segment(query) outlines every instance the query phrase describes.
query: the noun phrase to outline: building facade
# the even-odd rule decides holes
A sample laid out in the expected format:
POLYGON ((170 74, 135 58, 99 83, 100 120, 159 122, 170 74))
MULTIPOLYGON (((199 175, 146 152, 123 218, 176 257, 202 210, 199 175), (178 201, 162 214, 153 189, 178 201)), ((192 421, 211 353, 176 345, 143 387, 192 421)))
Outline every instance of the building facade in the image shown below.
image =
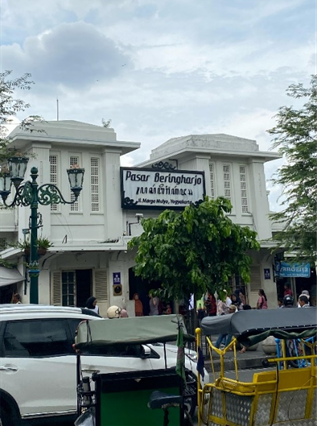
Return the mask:
MULTIPOLYGON (((127 244, 131 237, 143 231, 139 221, 140 217, 156 217, 162 210, 156 199, 147 206, 135 205, 124 196, 123 170, 120 166, 120 157, 139 148, 141 143, 118 141, 114 130, 102 127, 74 121, 53 121, 35 124, 40 131, 27 132, 16 129, 10 134, 11 144, 30 157, 26 178, 35 165, 39 171, 38 184, 53 183, 57 185, 66 199, 71 200, 72 196, 67 179, 66 169, 76 164, 85 168, 84 184, 82 192, 77 202, 71 205, 38 206, 43 219, 43 227, 39 229, 38 234, 49 239, 54 244, 44 256, 40 256, 39 303, 84 306, 86 299, 93 294, 97 298, 101 313, 105 314, 108 307, 113 304, 126 307, 131 316, 134 312, 133 293, 146 287, 133 273, 135 252, 127 250, 127 244)), ((196 135, 171 139, 153 150, 148 160, 137 166, 139 170, 158 169, 165 163, 172 164, 172 174, 181 171, 190 175, 204 174, 204 193, 212 198, 224 196, 230 200, 233 206, 230 217, 235 223, 248 226, 257 232, 261 247, 260 252, 252 253, 253 263, 251 273, 251 282, 246 288, 250 304, 256 306, 258 288, 263 288, 268 296, 269 306, 276 307, 277 294, 273 274, 270 241, 272 229, 268 216, 269 208, 264 171, 264 163, 279 158, 276 153, 260 151, 256 141, 227 135, 196 135)), ((28 237, 30 209, 26 207, 7 209, 0 208, 0 242, 2 246, 1 257, 7 261, 17 263, 21 277, 20 281, 12 277, 10 284, 0 277, 0 294, 3 302, 4 295, 17 290, 26 304, 29 300, 29 286, 25 269, 25 254, 19 249, 7 245, 28 237)), ((240 285, 238 276, 233 278, 233 287, 240 285)), ((160 200, 165 203, 167 194, 161 194, 160 200)), ((124 168, 130 176, 129 168, 124 168)))

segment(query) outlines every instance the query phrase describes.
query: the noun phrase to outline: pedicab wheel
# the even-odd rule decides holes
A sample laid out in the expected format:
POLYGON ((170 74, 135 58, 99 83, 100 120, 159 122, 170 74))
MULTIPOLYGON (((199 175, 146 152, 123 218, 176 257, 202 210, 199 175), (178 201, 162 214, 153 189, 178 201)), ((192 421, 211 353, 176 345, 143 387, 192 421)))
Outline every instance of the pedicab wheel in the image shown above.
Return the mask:
POLYGON ((0 426, 13 426, 13 424, 8 414, 2 409, 1 408, 0 415, 0 426))
POLYGON ((194 416, 197 404, 197 396, 195 395, 193 396, 185 396, 184 399, 184 405, 187 412, 192 418, 194 416))

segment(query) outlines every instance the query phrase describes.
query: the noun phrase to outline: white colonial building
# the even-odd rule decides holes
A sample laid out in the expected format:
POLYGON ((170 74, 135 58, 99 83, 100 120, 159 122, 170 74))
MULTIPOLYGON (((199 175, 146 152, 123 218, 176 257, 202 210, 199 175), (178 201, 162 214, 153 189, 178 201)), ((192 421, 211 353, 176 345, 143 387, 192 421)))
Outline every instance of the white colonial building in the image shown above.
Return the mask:
MULTIPOLYGON (((44 256, 40 257, 39 302, 46 304, 84 306, 86 299, 92 295, 96 296, 102 315, 112 303, 125 307, 133 314, 133 292, 146 293, 145 284, 133 275, 134 253, 127 250, 127 243, 131 237, 143 231, 139 223, 140 217, 156 217, 166 207, 181 207, 206 195, 213 197, 224 196, 232 201, 233 209, 230 217, 237 224, 249 226, 257 232, 261 247, 260 251, 252 254, 253 260, 251 282, 246 288, 251 306, 255 306, 258 288, 263 288, 268 296, 269 305, 276 307, 276 286, 274 281, 269 241, 272 231, 268 216, 269 210, 263 163, 280 158, 275 152, 260 152, 256 141, 227 135, 195 135, 171 139, 153 150, 149 160, 133 168, 120 168, 120 157, 139 148, 141 143, 118 141, 113 129, 72 121, 54 121, 34 124, 40 131, 27 132, 17 128, 10 135, 12 145, 30 156, 26 178, 29 176, 31 167, 36 166, 39 171, 38 184, 52 183, 57 185, 66 200, 71 200, 72 195, 65 170, 76 163, 85 169, 83 190, 76 204, 38 206, 43 220, 43 227, 38 230, 38 235, 49 238, 53 245, 44 256), (157 171, 166 162, 174 167, 174 171, 157 171), (189 190, 182 190, 182 181, 188 185, 189 190), (159 193, 158 187, 164 185, 165 190, 159 193), (198 183, 193 189, 190 182, 198 183)), ((0 254, 4 260, 17 263, 21 275, 17 277, 17 271, 0 268, 0 295, 2 304, 15 291, 21 293, 23 303, 29 302, 29 284, 25 269, 25 255, 21 250, 7 245, 28 237, 30 207, 10 209, 0 208, 0 242, 3 248, 0 254)), ((233 286, 238 285, 239 277, 234 277, 233 286)))

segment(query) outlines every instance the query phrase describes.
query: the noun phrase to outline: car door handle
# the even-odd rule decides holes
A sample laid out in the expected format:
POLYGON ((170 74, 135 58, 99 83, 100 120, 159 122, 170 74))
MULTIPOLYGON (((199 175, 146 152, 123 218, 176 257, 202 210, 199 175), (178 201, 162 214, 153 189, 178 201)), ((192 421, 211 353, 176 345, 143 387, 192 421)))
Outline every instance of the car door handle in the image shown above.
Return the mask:
POLYGON ((15 367, 12 367, 0 366, 0 371, 17 371, 19 370, 15 367))
POLYGON ((80 370, 83 372, 90 373, 98 373, 101 371, 93 368, 84 368, 80 370))
POLYGON ((18 371, 18 368, 14 367, 2 366, 0 366, 0 371, 18 371))

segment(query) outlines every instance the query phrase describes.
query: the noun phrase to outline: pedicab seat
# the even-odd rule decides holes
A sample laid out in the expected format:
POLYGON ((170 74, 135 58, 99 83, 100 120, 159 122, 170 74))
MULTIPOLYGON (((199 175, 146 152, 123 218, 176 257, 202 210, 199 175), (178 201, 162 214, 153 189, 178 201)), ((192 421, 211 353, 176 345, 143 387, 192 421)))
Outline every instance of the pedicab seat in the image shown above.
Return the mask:
POLYGON ((178 395, 171 395, 164 392, 158 391, 153 391, 150 396, 149 402, 148 403, 148 407, 152 409, 163 408, 161 409, 167 408, 173 406, 178 406, 181 404, 182 400, 182 396, 178 395))

